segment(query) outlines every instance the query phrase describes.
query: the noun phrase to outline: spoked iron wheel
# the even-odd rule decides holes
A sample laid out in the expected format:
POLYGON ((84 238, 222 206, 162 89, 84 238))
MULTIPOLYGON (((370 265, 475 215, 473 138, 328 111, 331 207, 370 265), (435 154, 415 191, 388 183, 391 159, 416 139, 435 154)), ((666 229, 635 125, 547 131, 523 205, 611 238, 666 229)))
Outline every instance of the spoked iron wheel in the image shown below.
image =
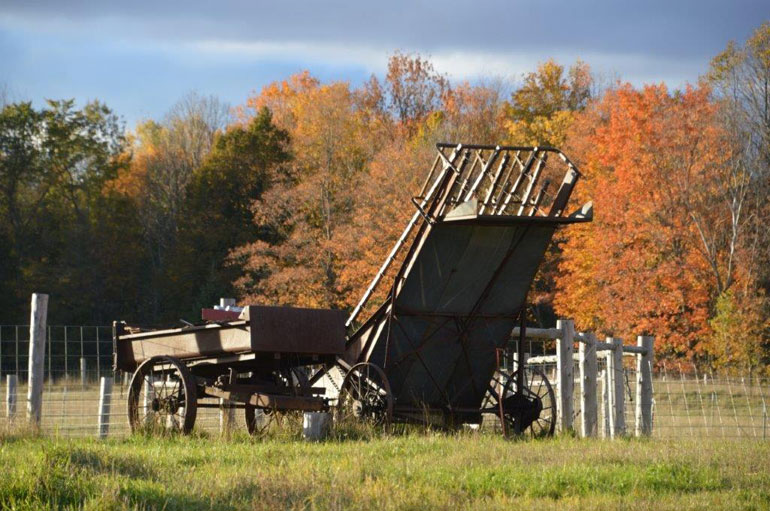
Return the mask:
POLYGON ((129 424, 132 432, 145 431, 152 433, 176 433, 188 434, 193 430, 197 412, 197 389, 192 376, 186 366, 176 358, 167 356, 156 356, 142 363, 135 372, 130 383, 127 405, 129 424))
POLYGON ((483 406, 485 410, 498 414, 503 432, 506 436, 526 436, 534 438, 551 436, 555 433, 556 417, 556 401, 553 389, 544 373, 537 368, 525 367, 522 382, 522 389, 518 389, 519 369, 511 373, 496 373, 490 386, 490 390, 483 406))
POLYGON ((348 372, 341 386, 335 418, 338 423, 354 420, 375 426, 389 427, 392 421, 393 411, 393 400, 390 386, 387 377, 379 367, 371 363, 365 363, 355 364, 348 372))

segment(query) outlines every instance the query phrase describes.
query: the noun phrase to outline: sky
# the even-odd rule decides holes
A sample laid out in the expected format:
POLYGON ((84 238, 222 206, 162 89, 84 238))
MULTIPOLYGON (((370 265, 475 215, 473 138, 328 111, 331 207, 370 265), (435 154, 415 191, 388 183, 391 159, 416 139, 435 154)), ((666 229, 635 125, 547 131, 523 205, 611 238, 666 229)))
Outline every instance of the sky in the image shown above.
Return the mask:
POLYGON ((567 65, 579 58, 587 62, 602 80, 621 79, 636 84, 665 82, 671 89, 695 82, 707 69, 710 60, 732 39, 742 44, 763 21, 770 20, 769 0, 618 0, 552 1, 548 0, 404 1, 275 0, 271 1, 151 0, 120 1, 0 0, 0 89, 12 100, 30 100, 41 106, 45 98, 74 98, 80 103, 99 98, 131 125, 146 118, 159 118, 186 93, 212 94, 235 106, 269 83, 305 69, 322 80, 346 80, 358 85, 372 74, 383 76, 388 58, 395 50, 428 56, 435 66, 453 80, 505 79, 514 83, 549 57, 567 65))

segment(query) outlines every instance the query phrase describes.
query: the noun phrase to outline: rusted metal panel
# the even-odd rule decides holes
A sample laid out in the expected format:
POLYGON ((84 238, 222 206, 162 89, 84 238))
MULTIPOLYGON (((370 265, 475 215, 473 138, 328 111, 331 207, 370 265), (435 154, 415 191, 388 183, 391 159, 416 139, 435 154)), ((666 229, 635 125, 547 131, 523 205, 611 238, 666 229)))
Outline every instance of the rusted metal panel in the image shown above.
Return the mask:
POLYGON ((226 310, 209 308, 205 308, 201 310, 201 319, 205 321, 217 322, 230 321, 234 321, 239 320, 240 312, 231 310, 226 310))
POLYGON ((445 406, 471 408, 480 406, 490 378, 495 369, 495 349, 505 345, 516 322, 516 316, 524 303, 527 292, 557 225, 552 222, 529 217, 529 222, 513 222, 509 225, 466 222, 459 224, 446 222, 435 225, 423 246, 397 297, 390 332, 383 330, 374 342, 369 361, 385 367, 398 406, 445 406))
POLYGON ((261 306, 248 306, 241 317, 250 321, 252 348, 255 351, 304 354, 337 355, 344 353, 346 313, 338 310, 261 306))

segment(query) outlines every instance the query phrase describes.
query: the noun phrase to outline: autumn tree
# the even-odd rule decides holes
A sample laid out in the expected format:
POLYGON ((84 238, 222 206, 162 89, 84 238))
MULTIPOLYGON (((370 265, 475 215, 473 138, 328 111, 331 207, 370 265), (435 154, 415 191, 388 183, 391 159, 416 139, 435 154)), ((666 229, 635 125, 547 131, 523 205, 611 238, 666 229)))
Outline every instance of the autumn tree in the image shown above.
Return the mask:
POLYGON ((538 66, 538 70, 525 75, 523 84, 513 92, 510 102, 505 106, 510 141, 514 144, 538 146, 548 145, 560 147, 565 141, 576 112, 583 110, 586 106, 591 95, 592 77, 588 65, 579 60, 565 73, 565 68, 551 59, 538 66))
POLYGON ((434 113, 433 117, 421 122, 418 132, 419 137, 433 141, 452 141, 469 143, 494 144, 503 142, 507 136, 505 117, 504 85, 499 81, 491 81, 473 85, 467 82, 461 83, 444 93, 440 110, 434 113))
POLYGON ((558 283, 556 306, 559 313, 576 319, 580 327, 625 336, 648 332, 659 336, 662 353, 685 355, 704 355, 708 352, 709 320, 723 273, 715 272, 713 263, 722 271, 729 266, 729 244, 724 243, 725 233, 729 233, 729 205, 720 197, 724 192, 723 172, 728 154, 724 149, 727 134, 718 122, 716 105, 711 101, 708 88, 689 88, 671 95, 664 86, 646 86, 640 91, 625 85, 609 93, 578 118, 568 148, 585 175, 579 191, 580 196, 594 200, 596 215, 592 224, 570 228, 558 283), (716 264, 712 260, 702 240, 703 229, 708 229, 710 238, 722 240, 716 249, 716 264))
POLYGON ((728 202, 731 215, 729 219, 729 244, 731 257, 728 266, 722 270, 723 275, 716 315, 712 323, 714 334, 713 350, 719 364, 741 365, 751 370, 770 361, 770 331, 767 318, 770 313, 770 302, 767 297, 770 290, 770 237, 767 226, 770 221, 770 116, 770 23, 764 22, 741 47, 733 42, 712 60, 706 79, 720 105, 720 121, 729 134, 728 160, 723 173, 724 201, 728 202))
POLYGON ((395 52, 389 60, 384 85, 388 109, 400 124, 408 129, 410 134, 415 131, 417 123, 423 120, 431 113, 440 110, 444 96, 450 90, 448 78, 436 71, 432 63, 428 60, 418 55, 412 55, 395 52))
POLYGON ((277 176, 270 189, 254 205, 255 220, 258 225, 275 233, 277 239, 272 242, 260 240, 246 245, 234 252, 233 259, 243 262, 245 273, 236 283, 246 299, 259 302, 313 306, 341 306, 346 291, 339 287, 340 261, 337 254, 340 228, 350 222, 358 184, 371 151, 372 133, 367 132, 348 84, 340 82, 321 85, 306 74, 300 74, 281 84, 271 84, 248 104, 256 106, 272 106, 277 124, 288 132, 292 142, 292 160, 281 175, 277 176))
POLYGON ((222 130, 229 118, 229 107, 214 97, 205 97, 192 92, 175 104, 161 121, 149 120, 137 125, 130 165, 105 187, 111 193, 116 193, 131 201, 143 233, 141 252, 148 254, 149 275, 142 278, 147 285, 146 292, 141 296, 142 308, 150 321, 157 322, 171 318, 175 320, 186 310, 188 275, 181 276, 175 259, 180 249, 179 238, 181 223, 188 220, 185 207, 190 186, 196 173, 209 153, 217 133, 222 130))

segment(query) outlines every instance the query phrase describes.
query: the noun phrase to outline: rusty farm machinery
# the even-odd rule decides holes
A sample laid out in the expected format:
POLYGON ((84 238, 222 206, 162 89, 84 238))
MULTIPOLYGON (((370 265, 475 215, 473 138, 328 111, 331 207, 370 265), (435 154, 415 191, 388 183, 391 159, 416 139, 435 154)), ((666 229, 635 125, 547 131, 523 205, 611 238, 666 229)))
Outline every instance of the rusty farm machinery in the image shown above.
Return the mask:
POLYGON ((519 326, 518 360, 523 360, 527 295, 557 227, 592 220, 590 203, 569 215, 565 211, 580 172, 558 148, 439 144, 434 163, 418 195, 412 198, 416 211, 350 316, 340 311, 283 307, 249 306, 232 310, 203 310, 204 323, 171 329, 144 331, 117 321, 114 326, 115 368, 133 373, 128 394, 128 415, 132 431, 150 426, 187 433, 192 430, 198 407, 217 407, 222 399, 243 410, 251 434, 265 426, 257 417, 295 411, 335 411, 335 420, 355 420, 378 424, 398 422, 430 423, 446 427, 482 423, 485 417, 497 418, 504 434, 548 435, 554 433, 556 399, 546 375, 526 365, 503 369, 500 355, 511 346, 511 332, 519 326))

